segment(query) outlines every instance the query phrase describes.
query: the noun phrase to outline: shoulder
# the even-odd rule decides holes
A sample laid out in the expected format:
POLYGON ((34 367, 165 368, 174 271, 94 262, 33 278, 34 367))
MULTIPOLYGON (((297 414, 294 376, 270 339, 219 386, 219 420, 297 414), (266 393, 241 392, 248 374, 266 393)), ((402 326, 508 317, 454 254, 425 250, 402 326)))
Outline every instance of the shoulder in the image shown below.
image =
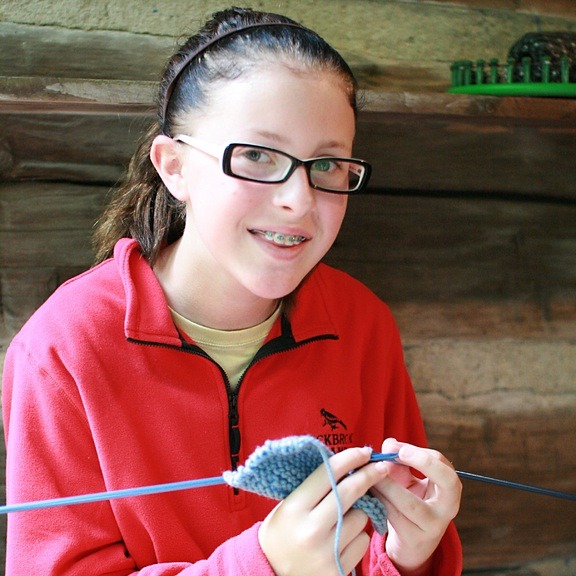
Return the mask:
POLYGON ((60 318, 62 322, 68 323, 78 319, 85 323, 90 321, 95 322, 111 313, 116 313, 125 307, 128 287, 138 268, 144 268, 152 276, 150 268, 142 257, 137 244, 134 240, 122 239, 116 245, 114 256, 61 284, 31 318, 32 322, 46 321, 49 317, 54 321, 60 318), (137 266, 131 265, 131 260, 137 262, 137 266))
POLYGON ((388 305, 376 294, 362 282, 343 271, 321 263, 315 269, 301 287, 296 297, 296 309, 300 308, 300 319, 306 314, 317 319, 323 315, 329 318, 338 333, 346 332, 383 333, 389 334, 397 330, 393 316, 388 305))
POLYGON ((67 281, 57 288, 53 294, 35 311, 14 339, 34 342, 34 348, 39 348, 44 343, 60 336, 79 337, 94 324, 118 311, 120 303, 121 283, 116 272, 114 264, 111 260, 103 263, 67 281))
POLYGON ((104 325, 117 324, 122 327, 126 305, 125 288, 119 263, 116 257, 107 260, 64 282, 50 296, 32 315, 16 336, 14 340, 29 343, 36 350, 45 345, 49 346, 55 342, 63 342, 67 340, 84 340, 91 333, 99 333, 104 325))
POLYGON ((344 308, 353 310, 358 309, 369 310, 373 313, 389 315, 390 311, 389 307, 379 296, 360 280, 343 271, 324 264, 319 264, 310 278, 311 283, 327 302, 330 307, 344 308))

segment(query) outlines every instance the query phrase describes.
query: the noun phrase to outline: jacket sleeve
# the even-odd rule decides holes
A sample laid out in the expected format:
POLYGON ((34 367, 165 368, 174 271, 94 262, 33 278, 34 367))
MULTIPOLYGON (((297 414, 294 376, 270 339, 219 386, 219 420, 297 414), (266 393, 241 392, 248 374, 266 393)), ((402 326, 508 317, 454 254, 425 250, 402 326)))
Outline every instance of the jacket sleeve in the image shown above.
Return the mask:
MULTIPOLYGON (((81 398, 73 397, 74 386, 61 386, 72 378, 54 353, 48 367, 46 359, 40 367, 21 342, 13 341, 5 359, 2 394, 7 450, 7 502, 12 504, 102 491, 106 490, 85 413, 81 409, 81 398)), ((126 548, 109 502, 93 503, 11 513, 8 522, 5 576, 22 576, 32 574, 60 576, 92 575, 123 576, 138 574, 145 576, 204 576, 219 575, 274 576, 258 542, 257 525, 223 543, 208 559, 193 563, 187 562, 164 563, 138 568, 126 548)), ((182 542, 182 556, 186 560, 186 543, 182 542)))
POLYGON ((259 545, 258 536, 259 522, 252 527, 218 547, 208 559, 192 564, 160 564, 149 566, 131 574, 131 576, 222 576, 227 574, 237 576, 274 576, 274 573, 259 545))
MULTIPOLYGON (((461 576, 462 572, 462 555, 461 544, 455 526, 451 522, 434 555, 431 576, 461 576)), ((394 566, 385 551, 385 543, 386 537, 378 534, 374 533, 371 540, 370 549, 370 553, 365 556, 362 565, 362 574, 386 576, 399 576, 399 573, 394 566)))

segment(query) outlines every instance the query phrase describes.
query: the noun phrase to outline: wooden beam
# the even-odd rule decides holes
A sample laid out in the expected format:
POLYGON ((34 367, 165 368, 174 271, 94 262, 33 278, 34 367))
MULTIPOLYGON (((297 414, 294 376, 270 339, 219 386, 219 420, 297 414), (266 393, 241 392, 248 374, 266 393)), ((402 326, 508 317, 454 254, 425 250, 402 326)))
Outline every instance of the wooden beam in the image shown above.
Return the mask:
POLYGON ((0 76, 59 76, 64 73, 69 78, 116 79, 135 81, 156 80, 166 61, 170 56, 176 44, 176 39, 171 37, 129 33, 110 30, 94 30, 88 31, 64 27, 17 24, 5 21, 0 23, 0 34, 2 38, 2 49, 0 53, 0 76))
POLYGON ((537 14, 574 16, 574 5, 573 0, 436 0, 436 3, 456 7, 465 7, 469 9, 496 10, 504 10, 512 12, 521 12, 537 14))
MULTIPOLYGON (((371 191, 435 191, 525 195, 572 199, 576 196, 576 101, 538 98, 503 98, 442 94, 415 94, 392 92, 369 92, 359 118, 356 154, 374 163, 371 191)), ((37 179, 113 183, 120 177, 141 133, 153 116, 151 85, 101 81, 85 82, 80 86, 52 79, 18 81, 14 79, 0 80, 0 177, 9 180, 37 179)))
POLYGON ((0 108, 0 178, 7 180, 44 180, 112 184, 120 178, 126 167, 142 132, 151 119, 151 115, 138 107, 133 109, 122 106, 109 106, 74 103, 64 108, 60 105, 48 106, 29 103, 18 112, 5 103, 0 108))
POLYGON ((386 301, 399 302, 419 301, 453 303, 480 300, 486 302, 508 301, 538 303, 542 314, 546 316, 546 303, 574 296, 576 288, 576 205, 506 201, 486 199, 364 196, 350 199, 344 225, 326 260, 361 278, 386 301))

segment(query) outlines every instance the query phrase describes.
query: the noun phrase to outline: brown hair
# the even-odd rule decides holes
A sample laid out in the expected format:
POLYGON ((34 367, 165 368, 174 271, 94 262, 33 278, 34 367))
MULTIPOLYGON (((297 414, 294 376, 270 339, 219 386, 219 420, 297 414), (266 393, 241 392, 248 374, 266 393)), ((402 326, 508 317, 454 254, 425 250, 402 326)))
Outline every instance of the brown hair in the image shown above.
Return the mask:
POLYGON ((114 192, 112 199, 96 226, 93 242, 98 263, 111 256, 116 242, 123 237, 131 237, 139 242, 144 257, 153 265, 162 247, 178 239, 183 233, 185 222, 185 206, 167 190, 149 158, 153 139, 160 134, 173 136, 184 128, 186 119, 192 111, 201 109, 209 103, 210 88, 215 82, 230 81, 264 62, 280 61, 287 66, 300 69, 331 71, 340 77, 348 94, 352 109, 357 113, 357 85, 352 72, 339 53, 317 34, 286 17, 270 13, 237 8, 233 8, 217 13, 171 57, 164 70, 157 98, 157 117, 141 140, 131 160, 124 179, 114 192))

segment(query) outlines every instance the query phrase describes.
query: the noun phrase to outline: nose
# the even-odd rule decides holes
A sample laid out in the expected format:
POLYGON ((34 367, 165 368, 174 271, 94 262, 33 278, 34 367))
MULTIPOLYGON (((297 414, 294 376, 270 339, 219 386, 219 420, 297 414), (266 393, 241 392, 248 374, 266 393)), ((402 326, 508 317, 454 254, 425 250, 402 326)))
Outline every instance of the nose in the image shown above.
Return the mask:
POLYGON ((274 203, 285 210, 293 212, 296 216, 300 216, 306 213, 312 208, 315 203, 315 191, 310 185, 305 166, 299 166, 291 175, 286 182, 277 185, 274 195, 274 203))

